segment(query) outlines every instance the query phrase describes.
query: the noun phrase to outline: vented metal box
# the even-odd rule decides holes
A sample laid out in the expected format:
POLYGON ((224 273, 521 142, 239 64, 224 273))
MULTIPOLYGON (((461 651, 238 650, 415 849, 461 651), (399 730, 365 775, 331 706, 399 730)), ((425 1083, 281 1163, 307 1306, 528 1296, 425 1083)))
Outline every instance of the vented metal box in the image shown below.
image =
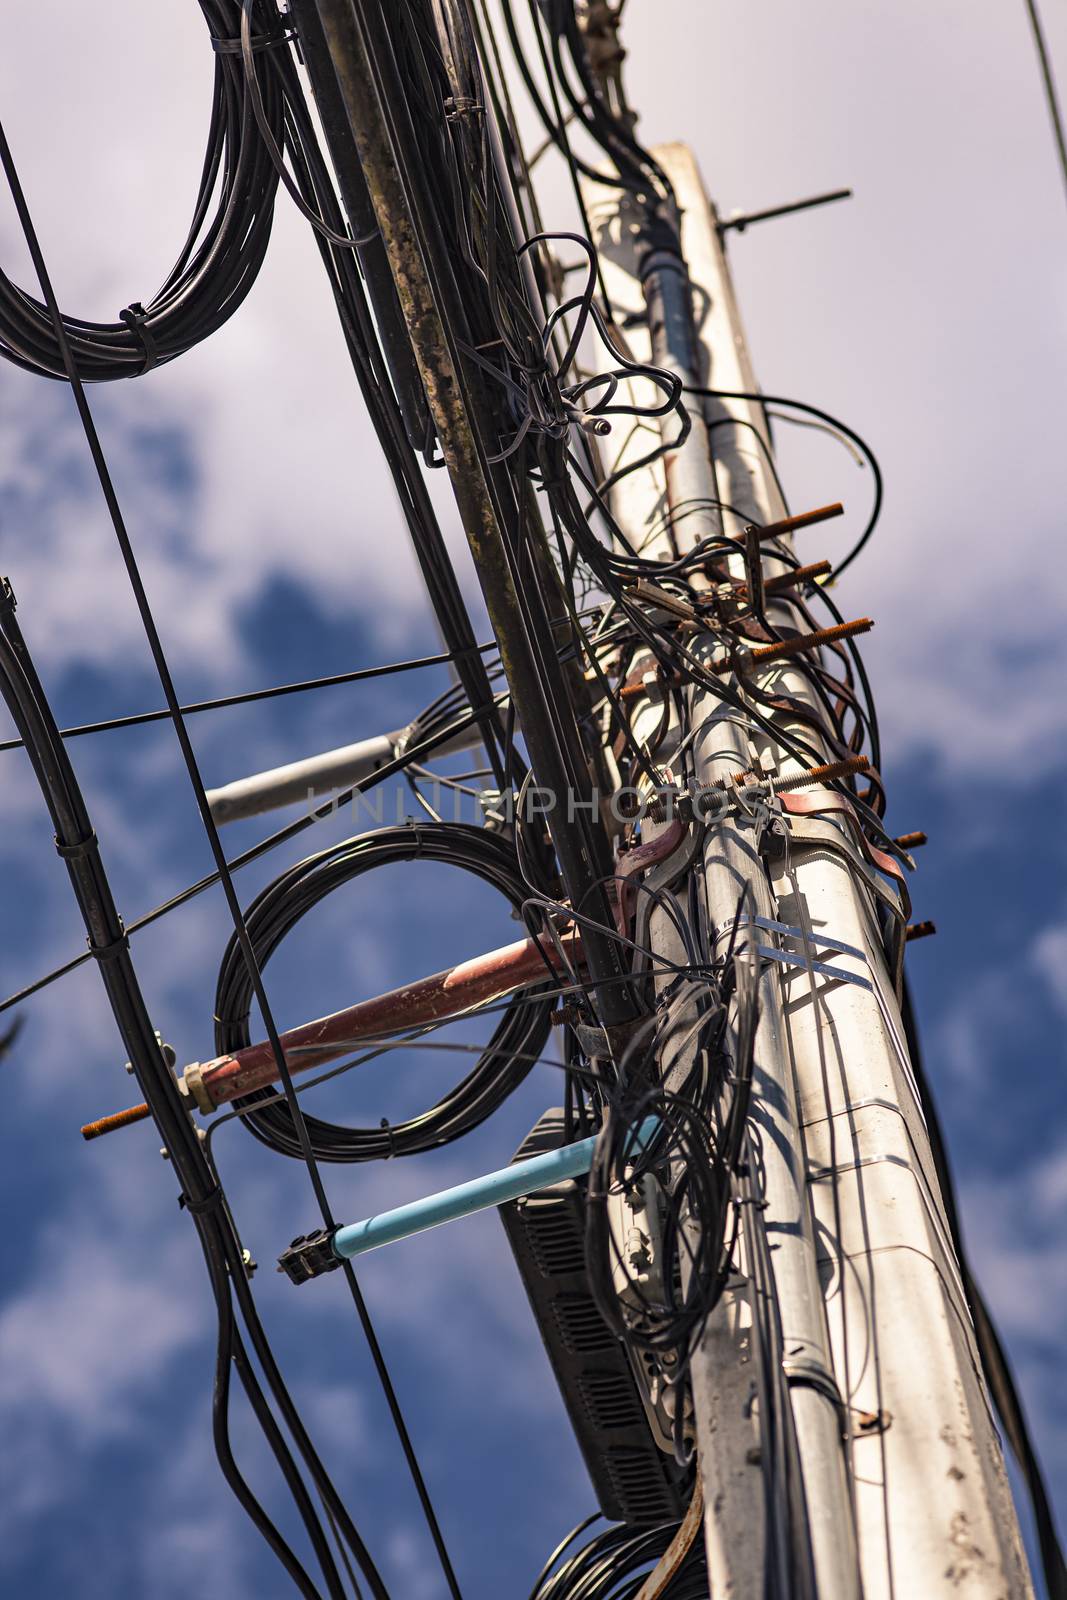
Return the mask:
MULTIPOLYGON (((600 1315, 590 1292, 585 1267, 584 1234, 585 1180, 571 1180, 498 1208, 601 1509, 607 1518, 638 1526, 658 1524, 683 1515, 685 1471, 656 1444, 626 1351, 600 1315)), ((560 1147, 564 1136, 564 1113, 560 1107, 545 1112, 514 1157, 520 1160, 560 1147)))

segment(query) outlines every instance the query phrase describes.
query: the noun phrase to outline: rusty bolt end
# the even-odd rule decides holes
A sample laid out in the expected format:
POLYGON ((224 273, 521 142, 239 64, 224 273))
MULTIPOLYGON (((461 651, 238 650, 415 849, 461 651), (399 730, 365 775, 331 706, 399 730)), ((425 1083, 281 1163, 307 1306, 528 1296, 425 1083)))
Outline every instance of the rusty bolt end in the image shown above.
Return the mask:
POLYGON ((91 1141, 105 1134, 131 1124, 147 1119, 150 1113, 146 1102, 138 1105, 96 1120, 83 1125, 80 1131, 85 1141, 91 1141))

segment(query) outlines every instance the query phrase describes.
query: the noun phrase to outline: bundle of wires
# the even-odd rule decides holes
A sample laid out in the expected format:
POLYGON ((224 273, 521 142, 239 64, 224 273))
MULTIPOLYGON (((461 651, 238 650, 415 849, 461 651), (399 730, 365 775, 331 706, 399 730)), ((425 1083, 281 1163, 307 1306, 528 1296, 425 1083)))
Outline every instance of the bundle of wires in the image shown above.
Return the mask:
MULTIPOLYGON (((674 1521, 654 1528, 635 1530, 623 1524, 605 1528, 576 1550, 570 1548, 590 1524, 586 1521, 573 1531, 550 1558, 531 1593, 530 1600, 635 1600, 652 1568, 666 1553, 680 1526, 674 1521)), ((672 1578, 658 1593, 662 1600, 708 1600, 708 1575, 703 1537, 698 1533, 672 1578)))
POLYGON ((0 692, 22 737, 54 826, 57 851, 64 861, 121 1037, 181 1185, 182 1204, 195 1222, 218 1314, 213 1410, 214 1444, 223 1475, 304 1600, 320 1600, 320 1589, 241 1474, 228 1436, 232 1378, 235 1373, 288 1487, 322 1573, 330 1600, 345 1600, 346 1590, 340 1568, 354 1560, 375 1600, 388 1600, 388 1593, 349 1512, 318 1455, 284 1381, 256 1308, 242 1247, 223 1195, 188 1117, 150 1021, 129 954, 128 940, 117 912, 95 834, 79 786, 16 618, 13 597, 5 579, 0 590, 0 692), (343 1551, 340 1566, 311 1494, 314 1489, 343 1551))
MULTIPOLYGON (((98 323, 68 316, 64 318, 67 341, 83 382, 134 377, 181 355, 220 328, 245 300, 262 266, 270 236, 279 177, 253 115, 247 82, 237 46, 241 7, 233 0, 198 0, 214 48, 214 81, 206 152, 188 234, 163 285, 147 303, 134 300, 114 323, 98 323)), ((48 308, 0 272, 0 352, 22 368, 51 378, 66 378, 64 362, 48 308)), ((267 62, 286 42, 277 11, 262 5, 255 45, 267 62)), ((264 97, 265 113, 279 140, 283 138, 285 107, 276 73, 268 73, 264 97)))
POLYGON ((591 1290, 604 1321, 640 1362, 649 1357, 672 1396, 675 1454, 684 1465, 692 1455, 691 1429, 686 1433, 689 1361, 702 1329, 720 1299, 731 1268, 736 1232, 735 1185, 746 1137, 758 1001, 752 957, 730 950, 717 969, 707 959, 674 978, 662 993, 653 1026, 639 1029, 620 1062, 621 1086, 607 1103, 590 1170, 587 1194, 586 1257, 591 1290), (627 1259, 608 1211, 611 1196, 629 1197, 637 1208, 651 1207, 656 1225, 657 1294, 652 1296, 627 1259), (657 1130, 649 1139, 638 1137, 651 1118, 657 1130))

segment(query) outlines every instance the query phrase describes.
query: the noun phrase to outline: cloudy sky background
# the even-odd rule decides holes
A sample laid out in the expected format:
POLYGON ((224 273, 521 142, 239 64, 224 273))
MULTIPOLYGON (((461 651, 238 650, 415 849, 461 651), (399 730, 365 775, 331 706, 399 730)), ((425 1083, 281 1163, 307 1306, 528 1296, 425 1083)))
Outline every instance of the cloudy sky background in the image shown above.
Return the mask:
MULTIPOLYGON (((646 139, 691 142, 721 210, 749 210, 851 183, 853 202, 735 236, 731 256, 761 383, 837 412, 871 440, 887 477, 886 510, 876 544, 840 586, 844 613, 876 616, 866 651, 882 715, 894 829, 930 832, 913 897, 940 934, 909 952, 930 1069, 947 1124, 973 1257, 1017 1368, 1062 1519, 1067 1487, 1067 1122, 1062 1041, 1067 1012, 1067 740, 1062 414, 1067 322, 1067 217, 1022 3, 904 3, 877 11, 834 2, 630 0, 628 84, 646 139)), ((119 1043, 95 974, 85 969, 23 1007, 26 1025, 4 1073, 4 1273, 0 1288, 0 1578, 28 1600, 58 1595, 283 1596, 287 1586, 220 1482, 209 1441, 210 1313, 198 1249, 147 1128, 84 1147, 78 1124, 129 1099, 119 1043)), ((268 263, 243 310, 210 342, 159 372, 91 395, 179 690, 187 701, 432 651, 438 643, 386 474, 348 367, 312 241, 282 195, 268 263)), ((185 231, 206 133, 212 60, 193 0, 78 7, 42 0, 10 21, 0 72, 0 109, 67 314, 106 319, 162 282, 185 231)), ((370 1257, 362 1273, 468 1597, 524 1594, 549 1547, 592 1503, 494 1216, 370 1257)), ((62 725, 160 704, 140 626, 65 390, 0 368, 0 561, 62 725)), ((228 1128, 218 1148, 259 1273, 262 1305, 292 1383, 398 1598, 428 1600, 442 1592, 342 1285, 332 1278, 297 1292, 270 1271, 280 1246, 316 1221, 306 1177, 228 1128)), ((321 911, 270 967, 272 1001, 284 1027, 508 938, 512 926, 487 895, 441 868, 384 873, 321 911)), ((208 853, 171 733, 141 728, 71 746, 127 921, 208 869, 208 853)), ((204 777, 211 784, 403 723, 445 684, 434 672, 195 718, 204 777)), ((83 948, 84 938, 25 758, 5 755, 0 790, 4 993, 83 948)), ((184 1061, 209 1055, 216 969, 230 926, 220 897, 208 894, 136 940, 135 953, 153 1019, 184 1061)), ((545 1067, 491 1124, 462 1145, 396 1168, 332 1170, 334 1209, 350 1217, 501 1163, 558 1089, 545 1067)), ((870 483, 830 439, 782 429, 787 489, 798 506, 842 497, 859 526, 870 483)), ((431 1058, 348 1081, 324 1107, 367 1120, 421 1104, 453 1071, 431 1058)), ((13 213, 0 200, 0 265, 32 288, 13 213)), ((266 1497, 282 1502, 239 1408, 234 1429, 266 1497)), ((1049 44, 1067 79, 1067 16, 1049 4, 1049 44)), ((849 531, 821 533, 815 555, 844 550, 849 531)), ((241 877, 245 900, 285 862, 241 877)), ((225 836, 232 851, 267 831, 252 824, 225 836)), ((343 836, 338 818, 317 830, 321 845, 343 836)))

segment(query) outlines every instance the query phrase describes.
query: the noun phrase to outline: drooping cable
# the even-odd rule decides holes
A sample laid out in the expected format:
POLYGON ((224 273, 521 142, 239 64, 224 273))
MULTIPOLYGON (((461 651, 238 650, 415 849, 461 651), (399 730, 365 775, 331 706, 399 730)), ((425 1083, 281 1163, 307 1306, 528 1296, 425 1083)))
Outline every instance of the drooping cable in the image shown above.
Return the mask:
MULTIPOLYGON (((229 867, 210 808, 180 704, 100 442, 5 133, 0 124, 0 158, 51 319, 71 390, 124 562, 215 863, 299 1137, 308 1173, 327 1227, 334 1226, 326 1193, 312 1150, 229 867)), ((450 1592, 459 1600, 459 1589, 438 1522, 357 1279, 347 1263, 345 1275, 450 1592)), ((285 1391, 275 1393, 306 1464, 375 1593, 385 1599, 385 1589, 348 1513, 317 1458, 308 1435, 285 1391)), ((340 1581, 316 1519, 304 1515, 331 1590, 340 1581)), ((274 1365, 263 1332, 256 1321, 249 1325, 260 1362, 274 1365)), ((237 1288, 239 1297, 248 1293, 242 1273, 237 1288)))

